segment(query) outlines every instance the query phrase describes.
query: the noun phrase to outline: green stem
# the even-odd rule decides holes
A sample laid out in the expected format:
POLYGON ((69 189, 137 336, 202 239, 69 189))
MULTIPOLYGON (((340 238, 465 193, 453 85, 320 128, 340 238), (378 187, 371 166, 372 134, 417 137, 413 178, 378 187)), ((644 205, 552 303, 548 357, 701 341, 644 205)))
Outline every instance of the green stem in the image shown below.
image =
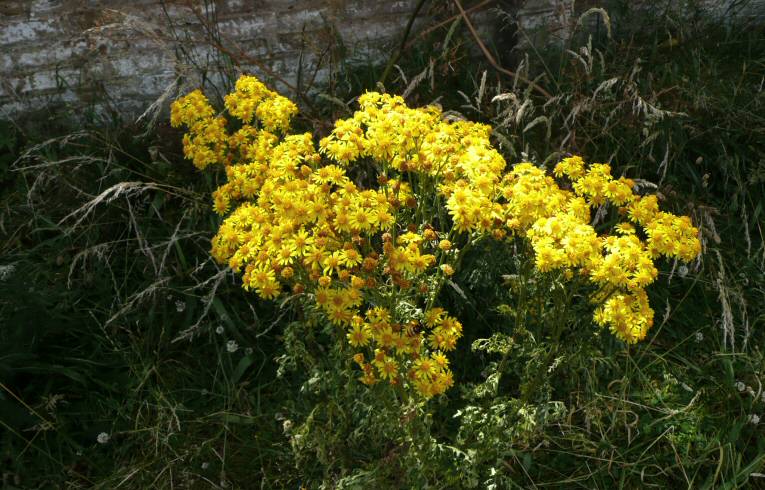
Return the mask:
POLYGON ((403 53, 412 28, 415 20, 427 0, 420 0, 416 6, 414 11, 410 17, 399 47, 391 57, 388 62, 379 82, 377 83, 384 85, 385 82, 395 64, 403 53))
MULTIPOLYGON (((527 263, 523 269, 519 270, 519 281, 520 287, 519 298, 515 310, 515 330, 519 330, 522 320, 525 324, 526 308, 526 287, 528 270, 527 263)), ((501 380, 512 349, 508 348, 501 358, 497 371, 501 380)))
MULTIPOLYGON (((425 311, 430 310, 444 285, 447 279, 447 275, 441 270, 440 275, 439 283, 429 300, 425 311)), ((473 241, 468 241, 459 254, 453 268, 455 272, 459 269, 459 266, 466 252, 482 239, 484 237, 480 237, 473 241)), ((439 271, 446 253, 445 252, 441 254, 442 259, 438 265, 439 271)), ((454 229, 453 227, 448 235, 448 239, 452 238, 452 233, 454 229)))
POLYGON ((528 402, 532 394, 536 391, 548 369, 548 365, 552 362, 555 356, 558 352, 559 340, 566 324, 564 317, 564 311, 568 299, 563 290, 557 292, 553 292, 553 297, 555 301, 555 307, 554 312, 555 318, 552 336, 550 343, 550 348, 542 364, 538 370, 532 382, 521 396, 521 402, 524 404, 528 402))

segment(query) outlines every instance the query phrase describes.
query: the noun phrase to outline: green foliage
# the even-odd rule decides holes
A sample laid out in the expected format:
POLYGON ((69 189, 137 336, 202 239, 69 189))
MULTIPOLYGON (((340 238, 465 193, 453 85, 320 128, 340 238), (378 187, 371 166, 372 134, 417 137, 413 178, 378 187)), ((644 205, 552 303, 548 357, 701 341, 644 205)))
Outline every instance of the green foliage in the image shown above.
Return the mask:
MULTIPOLYGON (((612 163, 617 170, 658 189, 668 207, 691 215, 701 228, 706 252, 691 268, 668 267, 651 290, 658 320, 644 343, 629 347, 594 329, 583 291, 564 292, 556 277, 523 269, 514 250, 483 243, 473 249, 440 298, 465 325, 465 335, 452 361, 457 386, 445 395, 423 404, 404 397, 386 385, 362 386, 334 329, 308 324, 293 303, 271 306, 240 290, 234 275, 209 261, 209 238, 217 227, 208 199, 220 176, 196 173, 182 158, 178 134, 161 127, 139 138, 135 130, 89 129, 44 141, 10 124, 0 124, 0 437, 4 488, 211 488, 535 488, 733 488, 758 485, 765 470, 765 438, 754 416, 764 417, 765 242, 762 229, 765 196, 764 109, 761 83, 765 57, 762 29, 711 21, 693 10, 638 11, 624 3, 610 6, 610 30, 596 12, 584 19, 569 45, 519 53, 517 72, 540 83, 554 95, 552 102, 474 62, 462 70, 470 37, 454 22, 406 52, 387 89, 408 94, 413 106, 440 98, 444 107, 496 125, 495 139, 511 163, 523 157, 548 165, 568 151, 612 163)), ((348 69, 338 75, 302 126, 313 129, 345 112, 345 100, 374 85, 381 68, 348 69)))
POLYGON ((216 269, 206 258, 211 224, 206 201, 212 182, 203 182, 187 169, 170 163, 164 152, 178 149, 155 146, 165 137, 159 133, 150 140, 134 140, 132 134, 104 134, 94 130, 54 139, 32 147, 15 162, 4 201, 3 279, 0 283, 2 405, 4 471, 20 487, 115 485, 121 482, 144 489, 172 474, 177 481, 212 479, 218 482, 232 478, 227 465, 243 457, 269 467, 280 465, 258 441, 279 429, 272 412, 262 412, 262 400, 276 396, 282 387, 273 383, 275 332, 265 328, 274 320, 272 310, 244 294, 226 271, 216 269), (107 444, 99 444, 96 437, 102 432, 110 435, 107 444), (231 353, 227 350, 229 340, 242 347, 231 353))

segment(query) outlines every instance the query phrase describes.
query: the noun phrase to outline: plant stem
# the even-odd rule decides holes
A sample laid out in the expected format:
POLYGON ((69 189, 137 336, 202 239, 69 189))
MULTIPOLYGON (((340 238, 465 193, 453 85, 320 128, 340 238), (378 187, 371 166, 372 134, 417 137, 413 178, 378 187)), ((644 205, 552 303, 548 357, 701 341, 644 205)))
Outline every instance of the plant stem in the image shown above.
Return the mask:
POLYGON ((394 54, 389 60, 381 77, 378 83, 384 85, 385 82, 395 64, 403 53, 412 28, 415 20, 427 0, 420 0, 416 6, 414 11, 410 17, 399 47, 394 54))
POLYGON ((548 368, 548 366, 553 360, 558 351, 558 347, 560 336, 566 324, 563 314, 567 300, 564 290, 552 294, 555 302, 555 307, 554 312, 555 318, 552 336, 550 342, 550 348, 543 362, 539 368, 532 382, 522 394, 521 401, 524 404, 528 402, 533 392, 535 392, 548 368))

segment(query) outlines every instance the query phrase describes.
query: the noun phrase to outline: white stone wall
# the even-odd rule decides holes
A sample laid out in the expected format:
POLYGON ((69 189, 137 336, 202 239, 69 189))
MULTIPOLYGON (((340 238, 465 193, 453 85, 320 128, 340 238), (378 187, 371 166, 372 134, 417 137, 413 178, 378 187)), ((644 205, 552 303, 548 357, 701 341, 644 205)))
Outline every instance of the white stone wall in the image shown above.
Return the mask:
MULTIPOLYGON (((287 88, 274 77, 296 85, 301 59, 304 84, 312 78, 318 64, 317 79, 326 79, 331 67, 347 58, 385 60, 402 32, 418 0, 192 0, 196 14, 185 0, 0 0, 0 118, 11 117, 35 108, 52 107, 75 113, 89 108, 114 109, 125 116, 140 114, 178 80, 198 83, 200 74, 205 73, 220 85, 220 57, 210 43, 203 24, 211 26, 222 36, 221 41, 241 63, 240 69, 264 75, 267 71, 276 75, 270 79, 283 91, 287 88)), ((496 21, 485 11, 471 14, 478 24, 496 21)), ((439 2, 430 0, 428 7, 438 6, 439 2)), ((462 0, 467 9, 473 3, 469 0, 462 0)), ((427 16, 422 16, 420 23, 428 22, 427 16)), ((557 2, 546 0, 540 3, 553 4, 557 2)))
POLYGON ((0 117, 13 115, 54 102, 66 102, 74 109, 87 107, 93 102, 129 113, 139 113, 180 78, 197 76, 206 71, 215 79, 221 59, 211 44, 203 26, 207 24, 222 36, 220 40, 242 64, 241 69, 263 73, 258 65, 295 84, 302 52, 303 67, 309 79, 322 52, 325 70, 331 55, 337 63, 339 38, 349 53, 359 54, 378 51, 401 31, 413 9, 414 1, 342 0, 223 0, 193 3, 200 17, 182 1, 136 0, 38 0, 30 1, 0 0, 0 117))
MULTIPOLYGON (((386 60, 409 19, 418 0, 0 0, 0 119, 20 115, 31 109, 50 107, 75 114, 91 108, 113 109, 128 118, 140 114, 170 87, 178 90, 177 82, 198 85, 202 73, 216 85, 225 85, 221 71, 231 73, 232 66, 221 66, 221 58, 209 41, 204 25, 209 25, 241 65, 240 69, 264 75, 282 91, 289 91, 278 79, 295 86, 302 61, 302 78, 304 87, 318 66, 317 79, 323 80, 344 59, 386 60)), ((514 9, 515 18, 523 29, 548 31, 555 38, 565 39, 570 22, 576 20, 571 5, 583 9, 603 2, 562 0, 499 0, 470 16, 487 37, 502 20, 493 8, 514 9)), ((450 1, 430 0, 427 8, 438 8, 441 16, 456 13, 450 1)), ((417 26, 431 25, 427 15, 422 15, 417 26)), ((466 9, 480 0, 461 0, 466 9)), ((733 0, 716 2, 721 10, 733 0)), ((755 0, 754 4, 762 5, 765 0, 755 0)))

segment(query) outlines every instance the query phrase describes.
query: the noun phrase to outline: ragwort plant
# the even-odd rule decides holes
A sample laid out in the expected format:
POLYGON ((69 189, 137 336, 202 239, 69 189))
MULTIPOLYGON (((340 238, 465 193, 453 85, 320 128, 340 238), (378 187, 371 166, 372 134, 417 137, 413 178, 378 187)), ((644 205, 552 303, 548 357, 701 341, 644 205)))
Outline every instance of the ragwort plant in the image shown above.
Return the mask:
MULTIPOLYGON (((242 76, 225 100, 226 111, 238 122, 217 114, 201 91, 194 91, 173 103, 171 119, 174 126, 185 125, 184 152, 200 170, 212 164, 224 164, 228 181, 213 193, 214 209, 226 217, 212 242, 212 256, 242 274, 243 286, 270 300, 289 290, 309 322, 336 325, 336 338, 350 346, 348 358, 358 365, 361 381, 370 386, 386 380, 404 400, 415 394, 426 399, 445 392, 455 382, 446 353, 455 350, 463 325, 437 303, 440 291, 458 268, 466 250, 485 240, 524 241, 530 246, 525 260, 533 262, 536 273, 560 275, 567 284, 585 284, 592 288, 593 320, 629 344, 643 339, 654 320, 645 290, 658 276, 654 261, 661 257, 691 261, 702 249, 690 219, 659 211, 657 196, 636 194, 631 179, 612 177, 609 164, 586 164, 579 156, 567 157, 555 166, 554 177, 530 163, 520 163, 507 170, 504 158, 490 145, 490 126, 445 118, 438 107, 408 108, 401 97, 369 91, 358 98, 360 109, 349 118, 336 121, 332 132, 316 145, 311 134, 289 134, 289 124, 298 107, 251 76, 242 76), (608 233, 599 234, 591 224, 591 209, 615 206, 621 218, 608 233)), ((566 298, 557 288, 549 289, 551 295, 566 298)))

